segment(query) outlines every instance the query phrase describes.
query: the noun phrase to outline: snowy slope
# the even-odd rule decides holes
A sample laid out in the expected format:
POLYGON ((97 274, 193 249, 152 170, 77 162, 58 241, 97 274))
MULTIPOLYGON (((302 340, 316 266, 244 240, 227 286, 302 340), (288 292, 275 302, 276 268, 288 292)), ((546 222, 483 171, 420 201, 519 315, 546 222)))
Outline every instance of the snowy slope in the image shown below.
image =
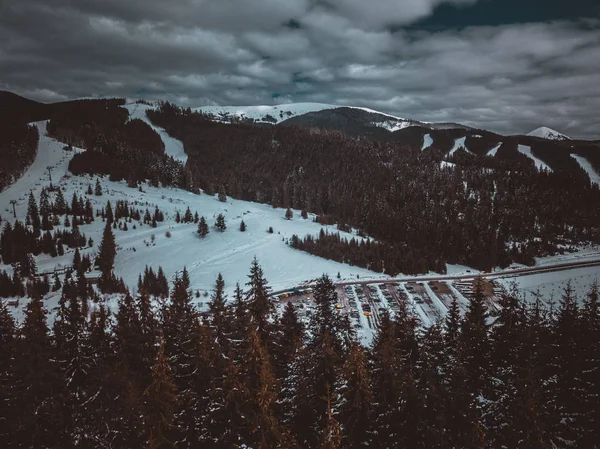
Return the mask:
POLYGON ((486 155, 489 156, 493 157, 497 155, 496 154, 502 143, 499 143, 499 144, 490 150, 488 151, 486 155))
POLYGON ((42 187, 50 184, 48 169, 50 166, 52 179, 56 183, 68 173, 68 164, 73 155, 81 150, 76 148, 72 151, 63 150, 64 144, 57 141, 46 136, 46 121, 34 123, 38 128, 40 137, 36 159, 20 179, 0 193, 0 214, 4 218, 13 218, 13 207, 10 203, 11 199, 17 201, 15 208, 17 215, 23 221, 26 214, 28 201, 29 192, 33 191, 38 197, 42 187))
POLYGON ((462 147, 467 153, 473 154, 472 152, 468 150, 465 144, 466 137, 462 137, 462 138, 455 139, 455 142, 453 147, 449 153, 448 152, 448 156, 452 156, 458 149, 462 147))
POLYGON ((569 137, 550 128, 546 127, 541 127, 534 130, 527 134, 527 136, 538 137, 547 139, 552 140, 570 140, 569 137))
POLYGON ((165 145, 165 150, 166 154, 183 163, 184 165, 187 161, 187 157, 182 142, 169 136, 164 129, 154 126, 150 121, 146 115, 146 111, 155 107, 142 104, 131 103, 124 106, 129 112, 131 119, 141 119, 154 129, 161 137, 165 145))
POLYGON ((533 155, 530 147, 525 145, 518 145, 518 151, 533 160, 538 170, 539 170, 543 169, 551 172, 552 170, 549 166, 539 159, 533 155))
POLYGON ((430 147, 433 143, 433 140, 430 134, 425 134, 424 137, 424 142, 422 148, 422 150, 426 150, 425 149, 430 147))
POLYGON ((591 182, 600 185, 600 174, 597 173, 587 159, 581 156, 574 154, 570 154, 579 164, 586 172, 590 178, 591 182))
MULTIPOLYGON (((371 271, 327 260, 291 248, 284 242, 294 234, 301 236, 308 234, 317 235, 322 228, 337 232, 336 226, 324 227, 313 221, 311 215, 308 220, 301 219, 299 211, 294 211, 294 219, 284 219, 285 209, 274 209, 268 205, 228 199, 227 203, 220 202, 214 196, 198 195, 179 189, 143 186, 143 192, 127 187, 126 182, 113 182, 100 177, 103 196, 86 195, 87 187, 95 183, 96 178, 89 176, 74 176, 68 172, 68 162, 79 149, 71 152, 62 149, 65 145, 46 136, 46 122, 39 122, 40 142, 36 160, 19 180, 0 194, 0 213, 5 221, 14 222, 10 201, 16 199, 17 219, 24 221, 27 209, 28 195, 31 190, 38 200, 42 188, 51 185, 46 167, 52 167, 52 183, 61 187, 67 201, 75 193, 89 199, 95 210, 105 206, 109 199, 114 206, 116 200, 126 200, 136 208, 153 210, 156 205, 165 213, 166 220, 155 228, 135 222, 128 224, 129 231, 114 229, 118 250, 115 262, 115 273, 124 279, 128 286, 135 289, 138 276, 148 264, 156 269, 161 265, 170 279, 187 265, 193 290, 211 290, 218 274, 222 273, 227 284, 227 291, 231 294, 237 281, 244 286, 252 258, 257 257, 271 286, 276 290, 290 287, 316 278, 325 272, 335 278, 339 272, 342 279, 383 277, 371 271), (222 213, 226 216, 227 231, 221 234, 213 229, 203 241, 196 236, 197 224, 177 224, 174 219, 176 212, 183 213, 187 207, 205 217, 211 227, 214 223, 216 215, 222 213), (245 233, 238 231, 242 218, 248 227, 245 233), (267 232, 269 225, 275 229, 273 235, 267 232), (168 230, 171 234, 170 238, 165 234, 168 230)), ((35 257, 39 273, 52 272, 56 267, 72 265, 73 250, 66 248, 66 255, 54 258, 44 254, 35 257)), ((79 251, 95 258, 105 224, 99 219, 92 223, 80 226, 80 231, 93 240, 93 246, 79 251)), ((59 297, 55 294, 46 299, 49 310, 56 306, 59 297)), ((21 308, 14 311, 17 317, 27 301, 21 301, 21 308)), ((11 272, 12 267, 0 264, 0 268, 11 272)), ((201 304, 209 299, 203 296, 197 301, 201 304)))

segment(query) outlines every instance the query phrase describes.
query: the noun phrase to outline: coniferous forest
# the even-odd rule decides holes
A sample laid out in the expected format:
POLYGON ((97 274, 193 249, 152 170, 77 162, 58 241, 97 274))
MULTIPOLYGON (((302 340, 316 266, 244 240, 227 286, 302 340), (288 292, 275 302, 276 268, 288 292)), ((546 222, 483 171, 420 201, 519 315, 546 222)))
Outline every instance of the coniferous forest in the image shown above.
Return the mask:
POLYGON ((255 259, 244 287, 238 285, 232 298, 226 298, 224 278, 217 277, 207 313, 200 313, 193 307, 186 272, 157 300, 147 293, 147 271, 138 296, 122 294, 115 311, 94 300, 67 277, 54 323, 49 325, 40 295, 27 304, 24 322, 17 326, 4 304, 0 308, 0 438, 3 447, 68 448, 365 448, 597 448, 600 413, 600 312, 596 285, 579 307, 569 286, 558 303, 546 308, 541 298, 526 305, 513 293, 502 297, 502 311, 493 319, 487 315, 479 283, 463 318, 455 302, 444 321, 424 330, 403 304, 393 318, 385 314, 371 348, 360 346, 344 314, 336 310, 337 296, 331 280, 324 274, 314 288, 315 313, 305 322, 291 301, 284 305, 282 313, 276 314, 261 267, 255 259))

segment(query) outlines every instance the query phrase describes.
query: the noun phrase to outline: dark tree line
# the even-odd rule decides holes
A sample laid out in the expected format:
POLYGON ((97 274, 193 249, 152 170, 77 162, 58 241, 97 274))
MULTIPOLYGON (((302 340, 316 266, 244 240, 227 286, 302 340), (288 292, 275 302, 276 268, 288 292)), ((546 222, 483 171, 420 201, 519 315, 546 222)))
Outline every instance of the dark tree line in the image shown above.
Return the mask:
POLYGON ((15 123, 12 121, 2 121, 0 124, 0 192, 17 180, 33 162, 37 153, 39 138, 39 133, 36 125, 28 125, 24 123, 15 123))
POLYGON ((5 305, 0 306, 0 374, 3 399, 0 403, 0 437, 6 447, 221 448, 353 448, 370 447, 403 448, 592 448, 598 446, 600 315, 596 285, 579 307, 570 287, 566 288, 557 307, 548 311, 539 300, 532 304, 521 303, 515 295, 505 295, 500 314, 491 326, 478 283, 465 317, 461 317, 455 302, 444 322, 422 330, 403 303, 393 317, 383 313, 380 329, 370 348, 358 344, 345 315, 334 308, 338 298, 330 278, 321 276, 314 289, 315 311, 306 323, 299 315, 302 311, 288 301, 281 314, 275 314, 261 267, 254 261, 245 290, 238 285, 232 298, 225 298, 223 277, 218 276, 207 313, 199 313, 192 304, 187 276, 178 277, 157 311, 145 287, 137 297, 122 295, 113 316, 102 303, 92 306, 88 300, 90 292, 79 280, 66 279, 55 322, 50 330, 42 302, 35 298, 27 305, 24 322, 17 327, 5 305))
MULTIPOLYGON (((517 151, 517 141, 506 140, 495 157, 474 156, 458 150, 453 157, 464 159, 465 164, 451 170, 439 168, 445 153, 438 149, 423 151, 396 143, 350 138, 338 132, 287 126, 271 127, 215 123, 205 116, 165 103, 155 111, 147 111, 151 121, 182 141, 189 158, 188 166, 197 185, 211 194, 223 188, 232 197, 313 212, 321 223, 337 222, 354 227, 384 243, 408 249, 415 259, 427 261, 426 266, 411 266, 410 272, 432 270, 442 263, 460 263, 483 269, 508 265, 514 261, 533 261, 532 257, 552 254, 557 243, 588 241, 598 242, 600 238, 600 189, 590 183, 581 169, 568 162, 571 169, 540 173, 529 158, 517 151)), ((552 166, 560 166, 566 158, 563 154, 548 162, 552 166)), ((543 147, 534 147, 534 151, 544 152, 543 147)))

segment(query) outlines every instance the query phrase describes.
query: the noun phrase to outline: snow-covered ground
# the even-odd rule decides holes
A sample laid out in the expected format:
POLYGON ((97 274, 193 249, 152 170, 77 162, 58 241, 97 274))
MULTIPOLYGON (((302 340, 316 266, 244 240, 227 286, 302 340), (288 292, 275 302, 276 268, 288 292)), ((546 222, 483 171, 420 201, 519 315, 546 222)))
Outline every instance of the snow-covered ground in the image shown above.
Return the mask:
POLYGON ((500 147, 502 143, 497 144, 495 147, 488 151, 486 155, 488 156, 495 157, 497 152, 500 147))
MULTIPOLYGON (((284 219, 285 209, 275 209, 268 205, 228 199, 226 203, 218 201, 216 197, 202 194, 198 195, 179 189, 143 186, 143 192, 127 187, 126 182, 112 182, 105 178, 100 178, 103 191, 103 196, 86 195, 87 186, 95 183, 95 177, 68 174, 68 162, 74 153, 63 150, 64 144, 45 136, 45 121, 37 124, 40 130, 40 141, 37 158, 21 179, 0 194, 0 212, 5 220, 14 221, 10 201, 16 199, 17 218, 24 222, 27 210, 28 195, 32 190, 37 200, 43 187, 50 185, 47 167, 52 167, 52 181, 63 188, 65 197, 69 202, 74 192, 90 199, 95 210, 104 207, 109 199, 114 207, 116 200, 126 200, 135 207, 152 212, 157 205, 165 214, 166 220, 155 228, 137 223, 128 223, 128 231, 114 230, 118 251, 115 262, 115 272, 132 288, 136 287, 138 274, 142 273, 146 265, 156 268, 162 266, 168 278, 172 278, 186 266, 189 272, 192 290, 211 290, 218 273, 222 274, 227 284, 227 291, 231 294, 237 281, 244 285, 253 258, 257 257, 273 290, 287 288, 314 279, 324 273, 337 278, 338 271, 343 279, 378 277, 383 275, 363 269, 320 258, 291 248, 284 242, 294 234, 302 237, 308 234, 317 235, 322 228, 337 232, 335 226, 323 227, 312 220, 312 215, 306 221, 300 217, 300 211, 295 211, 292 221, 284 219), (224 213, 228 229, 223 234, 212 228, 208 236, 202 240, 196 234, 196 224, 177 224, 174 219, 176 212, 184 213, 187 207, 205 217, 211 227, 219 213, 224 213), (238 230, 242 218, 248 227, 245 233, 238 230), (266 232, 271 225, 275 231, 272 235, 266 232), (168 230, 171 234, 170 239, 165 235, 168 230)), ((82 254, 95 255, 102 236, 104 224, 98 217, 94 223, 80 226, 80 230, 95 243, 93 247, 82 250, 82 254)), ((39 272, 51 271, 57 266, 70 266, 74 253, 70 249, 64 256, 53 258, 43 254, 36 257, 39 272)), ((9 266, 0 265, 0 269, 11 270, 9 266)), ((56 297, 48 304, 51 309, 56 297)))
POLYGON ((146 111, 155 107, 143 104, 129 103, 123 107, 128 110, 131 119, 141 119, 154 129, 161 137, 165 146, 165 150, 166 154, 183 163, 184 165, 187 161, 187 157, 182 142, 169 136, 165 130, 152 124, 146 115, 146 111))
POLYGON ((425 134, 424 136, 424 140, 422 148, 422 150, 424 150, 428 148, 433 144, 433 140, 430 134, 425 134))
POLYGON ((581 156, 574 154, 570 154, 579 164, 586 172, 590 178, 591 182, 600 185, 600 174, 597 173, 587 159, 581 156))
POLYGON ((553 140, 570 140, 569 137, 550 128, 542 126, 542 127, 536 129, 528 133, 527 136, 538 137, 553 140))
POLYGON ((73 155, 81 150, 76 148, 72 151, 64 151, 65 144, 46 137, 46 121, 34 123, 38 128, 40 137, 36 159, 19 180, 0 193, 0 215, 5 219, 13 219, 13 207, 11 201, 17 201, 15 208, 18 217, 23 221, 27 211, 28 192, 33 191, 38 194, 35 198, 39 199, 39 193, 42 187, 50 184, 50 175, 55 184, 68 173, 68 164, 73 155))
POLYGON ((541 171, 543 169, 549 171, 553 171, 552 170, 549 166, 539 159, 533 155, 530 147, 525 145, 518 145, 518 151, 533 160, 537 169, 541 171))
POLYGON ((469 150, 468 150, 465 144, 466 137, 462 137, 462 138, 455 139, 455 141, 453 147, 448 154, 448 156, 452 156, 459 148, 463 148, 467 153, 474 154, 469 150))
POLYGON ((534 301, 538 292, 546 302, 553 301, 558 302, 569 280, 580 304, 590 289, 593 282, 600 282, 600 269, 597 267, 588 267, 583 268, 522 276, 509 277, 498 279, 499 283, 509 290, 515 284, 527 301, 534 301))

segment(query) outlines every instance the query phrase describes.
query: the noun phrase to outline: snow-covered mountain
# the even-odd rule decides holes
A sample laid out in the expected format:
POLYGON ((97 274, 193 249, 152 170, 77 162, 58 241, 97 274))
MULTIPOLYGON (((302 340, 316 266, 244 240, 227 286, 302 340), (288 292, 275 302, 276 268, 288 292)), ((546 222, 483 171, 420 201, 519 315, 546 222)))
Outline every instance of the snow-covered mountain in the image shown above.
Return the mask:
POLYGON ((339 106, 330 104, 314 103, 290 103, 292 104, 269 105, 245 106, 204 106, 192 109, 195 111, 213 115, 216 120, 224 122, 239 121, 250 121, 254 122, 276 124, 293 117, 311 112, 338 108, 339 106))
POLYGON ((527 134, 527 136, 536 137, 552 140, 571 140, 571 138, 557 131, 547 127, 542 126, 534 130, 527 134))

